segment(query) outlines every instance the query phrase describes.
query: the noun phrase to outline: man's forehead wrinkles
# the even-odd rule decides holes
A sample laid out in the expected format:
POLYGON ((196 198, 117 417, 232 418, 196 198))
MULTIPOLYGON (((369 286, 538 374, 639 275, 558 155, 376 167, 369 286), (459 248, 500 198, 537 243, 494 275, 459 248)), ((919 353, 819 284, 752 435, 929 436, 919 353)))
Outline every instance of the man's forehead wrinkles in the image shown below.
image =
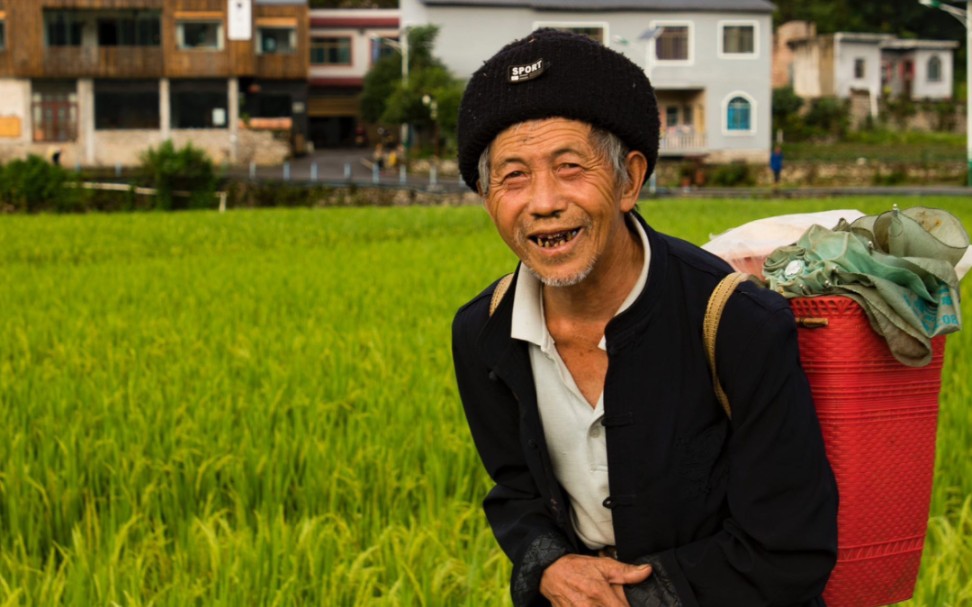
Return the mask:
MULTIPOLYGON (((596 155, 591 151, 586 151, 570 146, 566 146, 554 150, 551 152, 540 157, 540 162, 548 162, 555 161, 564 156, 575 156, 582 160, 594 160, 596 155)), ((499 171, 511 165, 530 165, 531 161, 527 158, 516 153, 510 155, 502 155, 493 162, 493 171, 499 171)))

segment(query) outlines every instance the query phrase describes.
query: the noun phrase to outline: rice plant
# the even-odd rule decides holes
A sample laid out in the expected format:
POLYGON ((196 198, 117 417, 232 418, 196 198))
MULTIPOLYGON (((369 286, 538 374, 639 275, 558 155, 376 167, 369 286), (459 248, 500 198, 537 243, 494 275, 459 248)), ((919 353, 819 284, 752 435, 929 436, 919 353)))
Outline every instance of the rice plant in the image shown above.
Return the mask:
MULTIPOLYGON (((508 605, 509 564, 495 543, 478 506, 489 485, 465 428, 452 374, 448 332, 454 310, 515 264, 479 207, 294 210, 0 217, 0 456, 0 606, 179 605, 463 606, 508 605)), ((935 487, 927 545, 913 606, 959 605, 972 600, 972 416, 968 384, 969 332, 950 337, 944 375, 935 487)), ((871 212, 916 203, 910 200, 843 199, 781 202, 668 200, 641 203, 642 213, 657 228, 701 244, 715 233, 760 216, 852 207, 871 212)), ((922 204, 947 208, 972 226, 972 201, 938 198, 922 204)))

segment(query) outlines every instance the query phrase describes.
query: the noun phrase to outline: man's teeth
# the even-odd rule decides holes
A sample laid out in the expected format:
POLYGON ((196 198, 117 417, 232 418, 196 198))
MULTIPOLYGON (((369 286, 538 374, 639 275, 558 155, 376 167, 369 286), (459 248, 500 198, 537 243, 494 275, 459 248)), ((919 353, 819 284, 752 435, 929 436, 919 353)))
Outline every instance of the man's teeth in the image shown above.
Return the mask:
POLYGON ((535 237, 535 240, 541 248, 550 248, 558 246, 573 239, 578 234, 579 228, 558 233, 535 237))

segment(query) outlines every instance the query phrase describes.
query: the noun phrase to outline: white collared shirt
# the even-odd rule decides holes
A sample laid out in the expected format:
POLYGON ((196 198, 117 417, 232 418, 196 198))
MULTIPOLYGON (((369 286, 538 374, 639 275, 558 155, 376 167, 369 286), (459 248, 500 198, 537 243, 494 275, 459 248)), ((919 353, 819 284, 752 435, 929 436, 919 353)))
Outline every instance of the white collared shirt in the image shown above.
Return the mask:
MULTIPOLYGON (((556 478, 568 493, 571 503, 575 531, 588 548, 596 549, 615 544, 612 511, 603 506, 603 500, 609 496, 609 487, 605 431, 602 423, 604 415, 603 391, 594 409, 586 400, 559 354, 546 325, 542 297, 542 283, 522 265, 518 272, 514 301, 511 337, 527 341, 545 439, 556 478)), ((643 264, 639 278, 615 315, 627 309, 637 298, 646 284, 650 258, 650 250, 646 232, 637 221, 630 220, 642 243, 644 254, 643 264)), ((598 347, 606 350, 606 342, 603 336, 598 347)))

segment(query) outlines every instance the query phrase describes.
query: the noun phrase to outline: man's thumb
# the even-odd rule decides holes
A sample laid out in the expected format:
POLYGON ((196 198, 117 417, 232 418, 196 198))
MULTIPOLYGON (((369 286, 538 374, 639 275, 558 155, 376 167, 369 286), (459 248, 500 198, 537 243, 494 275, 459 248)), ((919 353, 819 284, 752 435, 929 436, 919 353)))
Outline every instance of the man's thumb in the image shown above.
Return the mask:
POLYGON ((641 565, 631 565, 625 564, 613 573, 614 583, 629 585, 641 583, 651 575, 652 571, 652 566, 647 564, 641 565))

